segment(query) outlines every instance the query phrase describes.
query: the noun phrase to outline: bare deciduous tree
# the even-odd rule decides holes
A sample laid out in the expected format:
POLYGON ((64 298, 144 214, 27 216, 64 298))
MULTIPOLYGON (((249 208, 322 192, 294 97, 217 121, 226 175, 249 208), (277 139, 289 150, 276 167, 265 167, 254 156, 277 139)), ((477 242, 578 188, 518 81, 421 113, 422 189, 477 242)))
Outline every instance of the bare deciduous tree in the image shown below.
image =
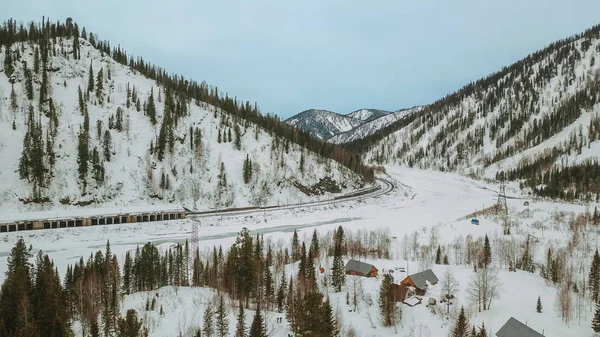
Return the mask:
POLYGON ((446 302, 447 309, 447 313, 449 313, 449 309, 450 307, 451 301, 455 296, 458 291, 458 285, 459 287, 458 281, 454 278, 453 273, 451 268, 448 268, 444 274, 442 281, 441 280, 442 293, 446 302))
POLYGON ((502 284, 498 276, 498 271, 493 268, 479 268, 475 274, 471 277, 471 281, 467 288, 467 292, 472 302, 477 303, 478 307, 478 311, 490 309, 492 299, 499 298, 502 288, 502 284))

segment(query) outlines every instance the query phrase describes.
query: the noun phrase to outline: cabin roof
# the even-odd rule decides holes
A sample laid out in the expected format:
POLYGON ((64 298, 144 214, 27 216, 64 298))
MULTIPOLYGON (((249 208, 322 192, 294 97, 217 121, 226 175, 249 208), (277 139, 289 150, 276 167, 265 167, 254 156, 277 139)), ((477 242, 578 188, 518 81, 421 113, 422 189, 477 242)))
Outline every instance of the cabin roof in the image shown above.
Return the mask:
POLYGON ((433 273, 434 272, 430 269, 424 271, 410 275, 409 276, 414 283, 416 287, 424 291, 427 287, 427 283, 428 281, 430 284, 434 284, 440 281, 438 280, 437 276, 433 273))
POLYGON ((543 335, 536 331, 519 321, 512 317, 494 334, 498 337, 543 337, 543 335))
POLYGON ((346 272, 347 271, 351 270, 352 271, 359 272, 359 273, 367 275, 371 270, 374 266, 370 264, 352 259, 349 259, 345 267, 346 272))

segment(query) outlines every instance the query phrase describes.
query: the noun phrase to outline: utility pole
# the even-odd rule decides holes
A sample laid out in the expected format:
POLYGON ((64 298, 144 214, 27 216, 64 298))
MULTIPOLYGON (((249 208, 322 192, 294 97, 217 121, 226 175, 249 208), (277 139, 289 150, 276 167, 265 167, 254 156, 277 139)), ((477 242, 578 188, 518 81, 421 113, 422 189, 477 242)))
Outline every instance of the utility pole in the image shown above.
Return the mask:
POLYGON ((501 180, 499 188, 498 195, 497 205, 498 209, 503 211, 507 216, 508 214, 508 208, 506 198, 506 194, 505 190, 506 188, 505 181, 501 180))

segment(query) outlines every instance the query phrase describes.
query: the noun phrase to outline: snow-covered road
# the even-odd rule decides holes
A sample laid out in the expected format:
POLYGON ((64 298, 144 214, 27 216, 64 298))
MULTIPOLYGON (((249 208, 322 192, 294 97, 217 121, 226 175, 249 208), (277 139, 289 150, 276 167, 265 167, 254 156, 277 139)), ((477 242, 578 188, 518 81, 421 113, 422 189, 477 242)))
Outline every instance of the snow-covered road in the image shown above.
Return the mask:
MULTIPOLYGON (((237 212, 230 214, 202 214, 200 230, 200 246, 201 250, 217 245, 229 246, 241 228, 246 227, 254 233, 264 234, 266 239, 287 241, 295 229, 302 235, 311 235, 313 227, 323 232, 342 226, 355 230, 366 229, 389 228, 393 236, 401 236, 423 226, 429 226, 453 221, 475 210, 492 205, 495 201, 495 192, 487 184, 452 174, 395 167, 388 167, 388 176, 381 180, 382 188, 368 197, 363 196, 299 206, 274 209, 237 212)), ((119 255, 147 242, 152 242, 164 248, 191 238, 192 218, 176 221, 119 225, 3 233, 0 237, 0 278, 6 267, 6 257, 17 238, 21 236, 34 247, 34 254, 39 248, 51 256, 62 274, 68 264, 72 264, 82 257, 86 259, 92 253, 103 248, 109 239, 114 253, 119 255)))

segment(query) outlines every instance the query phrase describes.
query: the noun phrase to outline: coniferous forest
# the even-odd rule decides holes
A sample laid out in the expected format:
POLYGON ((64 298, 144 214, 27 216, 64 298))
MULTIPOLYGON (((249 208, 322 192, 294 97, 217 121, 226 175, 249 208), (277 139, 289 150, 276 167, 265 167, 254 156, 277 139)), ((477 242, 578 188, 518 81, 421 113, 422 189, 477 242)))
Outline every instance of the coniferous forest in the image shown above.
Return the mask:
MULTIPOLYGON (((309 242, 301 241, 295 231, 288 248, 275 248, 260 235, 253 236, 245 227, 237 236, 235 243, 226 251, 216 246, 204 257, 186 241, 162 252, 150 242, 127 253, 121 261, 112 253, 109 241, 104 251, 98 251, 73 265, 68 265, 62 278, 51 259, 41 251, 36 254, 34 263, 30 262, 33 248, 20 237, 9 254, 7 271, 0 292, 0 336, 73 336, 73 326, 77 321, 84 336, 145 336, 149 333, 141 322, 142 314, 130 309, 123 316, 120 310, 123 297, 136 292, 148 292, 165 286, 210 288, 228 296, 242 313, 244 309, 255 310, 256 314, 252 322, 237 321, 237 330, 245 331, 240 336, 267 336, 268 332, 260 312, 265 310, 284 313, 290 328, 296 336, 338 336, 340 328, 324 287, 331 287, 334 292, 339 292, 345 283, 344 258, 356 256, 390 258, 389 238, 386 233, 368 232, 368 245, 378 249, 366 249, 363 236, 348 234, 341 226, 334 232, 319 236, 315 230, 309 242), (320 257, 331 257, 334 261, 330 276, 318 276, 320 257), (284 266, 297 263, 297 274, 287 275, 284 266)), ((204 315, 204 324, 197 330, 223 331, 219 336, 228 336, 230 325, 224 313, 223 295, 219 295, 215 312, 209 306, 204 315)), ((146 310, 162 310, 156 302, 148 299, 146 310)))
POLYGON ((580 155, 597 141, 600 128, 597 107, 600 102, 597 55, 600 51, 600 24, 576 35, 557 41, 509 66, 493 74, 468 84, 459 90, 430 104, 366 137, 341 145, 347 149, 361 153, 373 163, 397 163, 418 168, 431 168, 447 171, 457 171, 481 177, 483 171, 490 169, 497 170, 496 179, 518 180, 522 187, 529 187, 538 196, 567 199, 594 200, 598 198, 600 181, 596 172, 600 168, 596 159, 574 160, 573 156, 580 155), (518 157, 521 153, 542 144, 543 149, 525 157, 518 157), (506 159, 519 158, 514 165, 506 159), (551 137, 560 138, 556 143, 551 137))
MULTIPOLYGON (((41 80, 39 106, 44 111, 54 110, 52 99, 47 92, 48 71, 53 71, 46 66, 49 54, 55 55, 62 50, 56 46, 58 38, 72 39, 75 43, 72 54, 67 57, 80 58, 79 43, 81 38, 88 41, 93 47, 110 56, 119 63, 125 65, 165 87, 165 115, 160 130, 156 152, 161 161, 165 151, 172 151, 175 138, 173 134, 173 126, 177 124, 179 118, 186 114, 186 102, 207 103, 223 110, 234 118, 253 123, 264 129, 282 142, 292 142, 318 154, 336 161, 352 170, 369 181, 373 181, 373 172, 369 167, 364 165, 360 156, 338 146, 315 139, 307 133, 281 122, 278 116, 271 114, 262 114, 258 106, 223 93, 219 88, 187 79, 182 76, 170 74, 164 69, 147 62, 141 57, 134 58, 119 46, 111 46, 109 42, 100 40, 96 35, 77 24, 73 19, 69 18, 62 22, 52 22, 44 17, 41 23, 32 22, 27 26, 10 19, 0 27, 0 44, 6 50, 12 50, 13 43, 24 42, 39 44, 40 48, 36 53, 35 69, 39 70, 41 80)), ((44 182, 39 172, 51 170, 29 161, 36 156, 32 154, 22 159, 20 173, 23 178, 35 179, 36 187, 43 187, 44 182)), ((99 99, 104 89, 102 85, 104 76, 110 78, 110 74, 104 74, 100 70, 97 77, 92 76, 94 66, 90 63, 90 75, 87 92, 80 94, 80 100, 95 94, 99 99)), ((14 63, 20 59, 20 50, 6 53, 3 66, 9 79, 14 71, 14 63)), ((151 120, 155 121, 156 111, 151 102, 144 110, 151 120)), ((139 112, 142 108, 141 103, 132 92, 128 104, 135 105, 139 112)), ((38 136, 33 128, 25 144, 37 144, 35 140, 38 136)), ((83 145, 89 134, 89 126, 81 131, 81 141, 83 145)), ((94 155, 90 150, 79 153, 82 161, 94 155)), ((27 82, 31 82, 28 69, 25 74, 27 82)), ((102 176, 101 168, 97 168, 101 171, 95 175, 101 180, 102 176)), ((231 130, 228 130, 228 139, 231 140, 231 130)), ((84 108, 81 115, 85 115, 84 108)))

